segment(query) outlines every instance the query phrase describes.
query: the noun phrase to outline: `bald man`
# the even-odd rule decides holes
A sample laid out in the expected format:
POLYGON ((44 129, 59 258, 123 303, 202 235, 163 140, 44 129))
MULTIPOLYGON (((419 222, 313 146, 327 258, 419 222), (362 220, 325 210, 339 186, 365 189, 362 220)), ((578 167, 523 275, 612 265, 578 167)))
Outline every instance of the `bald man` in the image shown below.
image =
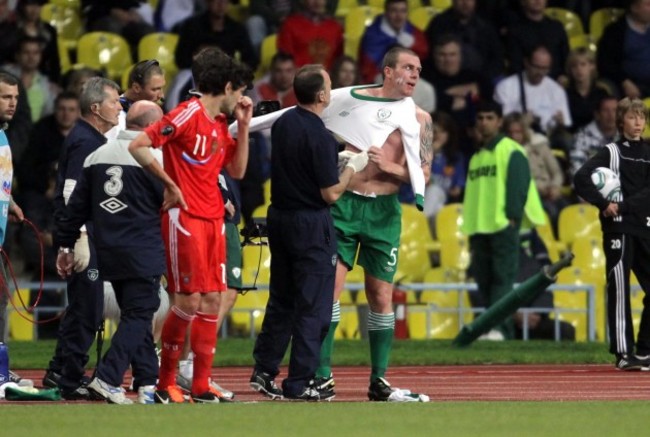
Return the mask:
POLYGON ((74 253, 67 248, 73 247, 82 224, 90 220, 94 223, 94 235, 101 279, 111 282, 121 312, 120 321, 111 342, 111 346, 98 365, 95 377, 87 387, 92 398, 118 404, 129 404, 133 402, 126 397, 122 385, 124 374, 130 363, 137 383, 138 403, 153 403, 153 395, 158 373, 158 363, 151 330, 152 318, 160 303, 159 293, 160 279, 165 270, 165 255, 160 229, 160 210, 163 199, 163 185, 134 160, 128 150, 128 145, 143 129, 162 118, 163 112, 155 103, 143 100, 134 103, 127 114, 126 129, 119 133, 117 139, 110 141, 88 156, 84 163, 82 175, 69 200, 64 218, 56 234, 61 246, 57 260, 57 271, 64 278, 73 273, 74 253))

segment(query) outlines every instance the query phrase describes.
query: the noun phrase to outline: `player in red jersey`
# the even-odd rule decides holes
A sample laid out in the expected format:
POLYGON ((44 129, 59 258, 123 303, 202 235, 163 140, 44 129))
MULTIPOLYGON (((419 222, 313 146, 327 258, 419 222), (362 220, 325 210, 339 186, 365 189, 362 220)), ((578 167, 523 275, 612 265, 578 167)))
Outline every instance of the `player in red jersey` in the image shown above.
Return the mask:
POLYGON ((218 184, 218 175, 223 166, 236 179, 243 177, 249 154, 248 128, 252 113, 252 101, 242 94, 252 82, 253 76, 249 68, 228 56, 218 48, 210 47, 199 52, 193 60, 192 73, 199 96, 180 104, 159 122, 150 126, 130 144, 129 151, 141 165, 163 181, 165 188, 162 223, 162 231, 166 247, 169 291, 175 293, 174 303, 165 322, 162 333, 162 350, 158 389, 155 398, 158 403, 183 402, 183 397, 175 382, 177 363, 183 347, 186 330, 190 325, 190 342, 194 357, 194 365, 191 395, 194 402, 217 403, 219 398, 209 388, 209 379, 216 341, 216 326, 222 292, 226 290, 224 216, 224 207, 218 184), (226 117, 232 114, 240 123, 236 141, 229 135, 226 117), (149 146, 162 147, 164 170, 151 154, 149 146))

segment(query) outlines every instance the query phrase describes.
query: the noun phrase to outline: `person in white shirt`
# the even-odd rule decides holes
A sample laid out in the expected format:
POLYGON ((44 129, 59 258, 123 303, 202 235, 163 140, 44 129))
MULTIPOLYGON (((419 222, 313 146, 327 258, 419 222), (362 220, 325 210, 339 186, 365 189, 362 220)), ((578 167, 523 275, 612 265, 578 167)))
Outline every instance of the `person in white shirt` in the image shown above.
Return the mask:
POLYGON ((537 46, 524 60, 524 72, 514 74, 505 78, 497 84, 494 94, 494 99, 502 105, 504 116, 513 112, 520 112, 528 115, 531 121, 531 126, 542 133, 549 135, 558 126, 570 127, 572 123, 566 92, 560 84, 548 76, 552 66, 552 59, 549 50, 543 46, 537 46))

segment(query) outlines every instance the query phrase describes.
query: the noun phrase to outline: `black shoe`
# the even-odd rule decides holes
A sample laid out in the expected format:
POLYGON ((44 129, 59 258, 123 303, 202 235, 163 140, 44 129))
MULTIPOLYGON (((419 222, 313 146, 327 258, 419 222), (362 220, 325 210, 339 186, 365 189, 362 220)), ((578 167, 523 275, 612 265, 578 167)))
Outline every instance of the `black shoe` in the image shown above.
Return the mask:
POLYGON ((264 394, 273 400, 278 399, 282 399, 283 395, 282 390, 275 384, 274 377, 267 373, 255 369, 250 379, 250 387, 259 392, 264 394))
POLYGON ((73 390, 61 390, 61 397, 65 400, 73 401, 80 400, 96 400, 91 395, 89 391, 84 387, 79 387, 73 390))
POLYGON ((390 396, 393 392, 393 390, 388 382, 383 378, 378 378, 371 382, 368 391, 368 396, 369 400, 374 401, 388 401, 390 396))
POLYGON ((83 386, 84 388, 88 386, 92 380, 93 379, 85 375, 83 375, 79 381, 82 388, 83 386))
POLYGON ((335 382, 332 374, 328 377, 316 377, 313 382, 313 387, 320 391, 333 391, 335 386, 335 382))
POLYGON ((61 378, 61 374, 58 373, 52 370, 47 370, 43 378, 42 383, 43 387, 48 388, 57 388, 59 385, 61 378))
POLYGON ((616 367, 618 370, 629 371, 650 371, 650 359, 641 359, 633 355, 625 354, 616 354, 616 367))
POLYGON ((194 402, 195 403, 202 403, 215 404, 220 402, 220 398, 214 393, 210 391, 206 392, 202 394, 198 395, 191 394, 191 398, 194 402))
POLYGON ((316 402, 321 400, 321 397, 319 391, 312 387, 307 386, 301 393, 296 395, 288 394, 284 393, 284 398, 289 400, 302 401, 312 401, 316 402))

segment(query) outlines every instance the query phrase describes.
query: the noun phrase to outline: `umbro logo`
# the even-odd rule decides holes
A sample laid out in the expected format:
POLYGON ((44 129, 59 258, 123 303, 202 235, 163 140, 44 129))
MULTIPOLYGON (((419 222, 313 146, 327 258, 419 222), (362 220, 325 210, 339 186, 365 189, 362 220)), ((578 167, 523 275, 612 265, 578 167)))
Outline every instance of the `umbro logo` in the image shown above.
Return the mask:
POLYGON ((109 212, 109 213, 114 214, 127 208, 128 206, 124 202, 114 197, 112 197, 105 200, 99 204, 102 208, 109 212))

